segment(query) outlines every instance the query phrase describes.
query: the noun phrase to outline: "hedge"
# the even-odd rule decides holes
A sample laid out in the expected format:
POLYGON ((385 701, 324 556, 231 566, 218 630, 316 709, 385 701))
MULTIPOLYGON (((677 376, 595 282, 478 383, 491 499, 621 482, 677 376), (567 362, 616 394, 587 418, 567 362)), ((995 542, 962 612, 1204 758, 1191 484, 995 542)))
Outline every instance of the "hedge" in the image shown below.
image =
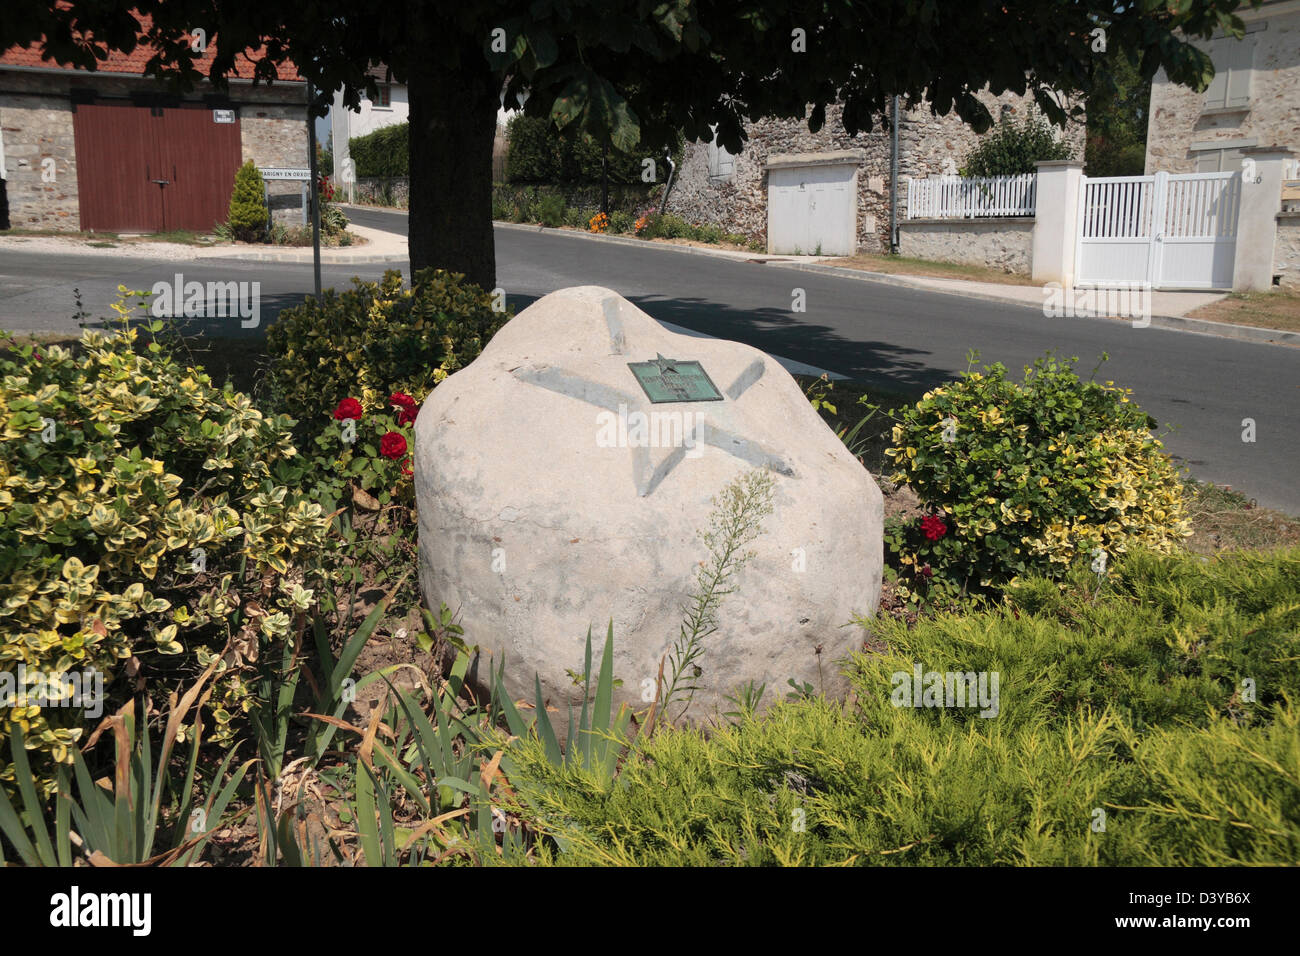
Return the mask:
POLYGON ((409 123, 402 123, 379 129, 372 133, 349 140, 349 152, 355 164, 356 177, 375 177, 386 178, 409 176, 409 123))
MULTIPOLYGON (((511 184, 530 183, 561 184, 600 183, 602 176, 602 149, 596 142, 576 134, 564 134, 556 130, 547 119, 517 114, 509 120, 507 131, 506 178, 511 184)), ((653 158, 657 164, 656 181, 661 182, 667 178, 667 169, 662 160, 662 152, 647 150, 629 154, 611 149, 608 156, 608 180, 611 185, 643 185, 642 168, 644 158, 653 158)), ((673 161, 680 167, 684 150, 684 143, 679 133, 672 150, 673 161)))

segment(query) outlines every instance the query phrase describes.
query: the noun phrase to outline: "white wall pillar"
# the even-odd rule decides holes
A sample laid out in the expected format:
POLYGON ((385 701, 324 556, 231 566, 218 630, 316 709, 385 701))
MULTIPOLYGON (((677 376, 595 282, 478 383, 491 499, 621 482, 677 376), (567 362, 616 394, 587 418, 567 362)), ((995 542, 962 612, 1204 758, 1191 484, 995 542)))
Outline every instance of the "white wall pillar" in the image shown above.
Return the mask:
POLYGON ((331 110, 331 143, 333 166, 331 174, 336 187, 344 186, 348 203, 355 203, 355 175, 352 182, 346 182, 342 174, 344 165, 350 158, 349 141, 351 115, 344 103, 342 89, 335 92, 331 110))
POLYGON ((1238 216, 1233 277, 1233 291, 1266 291, 1271 290, 1277 232, 1277 215, 1282 205, 1281 193, 1284 174, 1293 153, 1286 147, 1269 146, 1243 149, 1243 164, 1241 194, 1238 216))
POLYGON ((1083 164, 1076 160, 1038 161, 1035 203, 1035 221, 1032 244, 1032 277, 1035 281, 1060 283, 1065 288, 1073 287, 1074 281, 1079 199, 1083 164))

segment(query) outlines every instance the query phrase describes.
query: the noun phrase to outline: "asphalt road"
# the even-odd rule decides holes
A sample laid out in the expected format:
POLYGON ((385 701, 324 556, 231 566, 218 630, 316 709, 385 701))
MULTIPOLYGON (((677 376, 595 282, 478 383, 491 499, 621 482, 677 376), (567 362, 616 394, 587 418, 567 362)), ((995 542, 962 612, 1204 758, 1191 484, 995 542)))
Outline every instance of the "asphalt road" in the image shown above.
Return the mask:
MULTIPOLYGON (((1265 505, 1300 514, 1300 495, 1295 478, 1300 458, 1300 350, 1131 325, 1109 320, 1044 318, 1040 310, 702 255, 690 255, 660 247, 596 242, 570 234, 497 229, 498 282, 516 311, 554 289, 589 283, 611 287, 655 317, 701 332, 745 342, 769 352, 892 388, 933 387, 967 367, 967 350, 978 349, 982 363, 1001 362, 1014 370, 1051 350, 1078 358, 1086 376, 1107 352, 1110 357, 1096 375, 1134 389, 1134 399, 1160 422, 1166 447, 1200 478, 1239 488, 1265 505), (805 291, 806 312, 790 311, 795 288, 805 291), (1241 441, 1245 418, 1256 421, 1256 442, 1241 441)), ((80 286, 87 307, 107 305, 118 283, 145 288, 179 270, 174 263, 4 252, 0 254, 0 327, 18 330, 77 329, 71 319, 73 286, 80 286)), ((311 265, 204 260, 179 266, 187 280, 260 280, 263 326, 245 331, 232 319, 213 334, 259 335, 281 307, 298 302, 311 288, 311 265)), ((405 232, 405 216, 373 210, 347 210, 358 224, 405 232)), ((377 279, 384 265, 325 268, 324 284, 342 286, 352 274, 377 279)))

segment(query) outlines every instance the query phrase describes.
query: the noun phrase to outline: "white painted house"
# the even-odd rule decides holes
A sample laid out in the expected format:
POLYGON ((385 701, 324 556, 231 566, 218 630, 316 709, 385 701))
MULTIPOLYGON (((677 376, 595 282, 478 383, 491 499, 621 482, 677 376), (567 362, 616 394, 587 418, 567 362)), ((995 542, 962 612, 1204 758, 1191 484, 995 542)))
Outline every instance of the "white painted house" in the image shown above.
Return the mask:
POLYGON ((330 112, 330 126, 333 146, 334 176, 335 183, 346 184, 348 177, 344 175, 346 161, 350 158, 348 146, 350 140, 376 131, 385 127, 406 122, 409 118, 409 103, 407 85, 391 79, 386 65, 381 63, 370 67, 366 73, 375 78, 378 88, 376 97, 372 99, 363 94, 359 109, 351 110, 343 105, 342 90, 336 92, 330 112))

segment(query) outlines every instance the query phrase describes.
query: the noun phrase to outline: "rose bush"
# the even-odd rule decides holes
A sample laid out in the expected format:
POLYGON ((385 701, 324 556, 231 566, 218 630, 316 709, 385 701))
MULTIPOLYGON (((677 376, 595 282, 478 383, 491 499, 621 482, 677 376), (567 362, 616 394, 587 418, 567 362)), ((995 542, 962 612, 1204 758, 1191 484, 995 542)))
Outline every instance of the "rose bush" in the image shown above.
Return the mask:
POLYGON ((272 361, 267 380, 273 406, 298 420, 297 434, 307 441, 321 434, 328 423, 328 406, 322 409, 322 401, 350 395, 367 409, 376 409, 389 388, 420 401, 449 374, 476 358, 493 334, 510 318, 509 310, 495 311, 493 296, 455 274, 429 268, 415 275, 411 289, 403 289, 401 273, 389 270, 378 284, 354 279, 352 288, 340 293, 327 289, 320 303, 310 298, 300 306, 284 310, 267 331, 267 348, 272 361))

